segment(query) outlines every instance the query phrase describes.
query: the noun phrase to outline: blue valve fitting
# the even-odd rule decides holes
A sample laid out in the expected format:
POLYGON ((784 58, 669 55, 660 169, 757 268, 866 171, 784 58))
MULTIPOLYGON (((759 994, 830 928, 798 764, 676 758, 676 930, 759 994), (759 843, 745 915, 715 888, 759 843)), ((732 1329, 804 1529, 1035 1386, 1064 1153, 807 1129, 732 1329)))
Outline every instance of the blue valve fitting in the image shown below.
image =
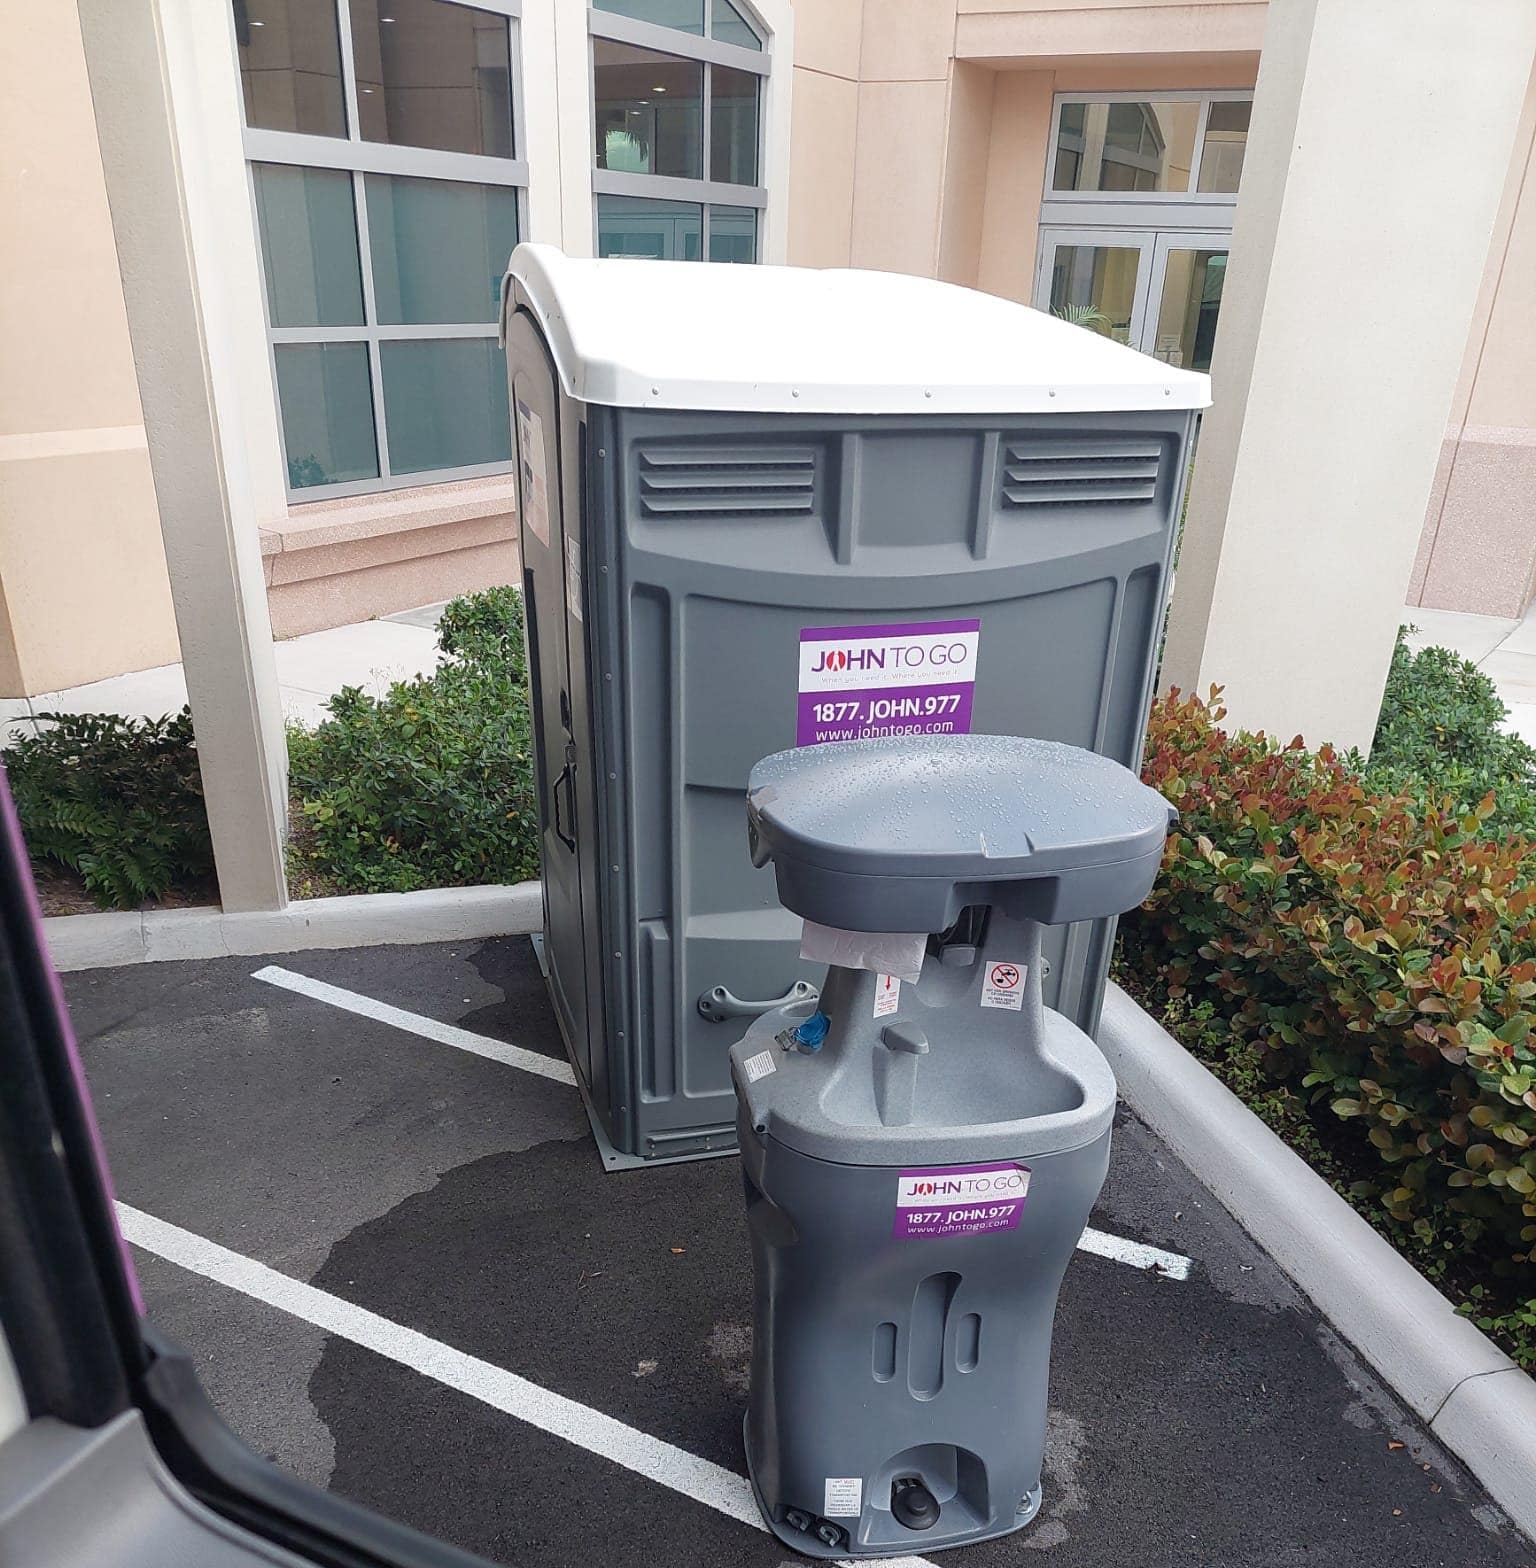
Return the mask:
POLYGON ((796 1048, 806 1053, 814 1053, 821 1049, 830 1027, 830 1019, 826 1013, 818 1009, 791 1032, 796 1048))

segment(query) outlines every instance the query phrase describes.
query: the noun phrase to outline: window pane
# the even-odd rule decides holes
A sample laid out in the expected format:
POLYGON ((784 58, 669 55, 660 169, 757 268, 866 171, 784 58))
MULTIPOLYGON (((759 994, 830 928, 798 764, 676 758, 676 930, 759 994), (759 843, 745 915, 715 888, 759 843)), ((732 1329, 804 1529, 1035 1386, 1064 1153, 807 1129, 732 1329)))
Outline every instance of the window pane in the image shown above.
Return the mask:
POLYGON ((321 484, 377 477, 379 472, 373 423, 367 349, 363 343, 279 345, 274 349, 281 416, 291 489, 299 489, 321 484))
POLYGON ((351 175, 344 172, 255 163, 253 173, 270 322, 273 327, 361 325, 364 317, 351 175))
POLYGON ((511 188, 424 179, 370 175, 366 177, 367 212, 377 320, 385 324, 494 322, 497 318, 501 280, 516 239, 516 194, 511 188))
POLYGON ((347 135, 337 21, 334 3, 319 3, 315 0, 232 0, 246 121, 250 127, 341 137, 347 135))
POLYGON ((1136 294, 1136 281, 1142 253, 1139 247, 1076 245, 1056 245, 1052 260, 1050 307, 1052 314, 1124 343, 1129 341, 1136 294))
POLYGON ((1053 189, 1126 192, 1181 191, 1189 190, 1194 143, 1201 109, 1199 102, 1160 101, 1067 104, 1062 107, 1058 152, 1053 171, 1053 189))
POLYGON ((743 16, 729 0, 712 0, 711 23, 711 34, 715 39, 739 46, 758 50, 762 50, 762 43, 757 34, 743 16))
POLYGON ((716 65, 711 67, 711 179, 718 181, 752 185, 757 183, 758 141, 758 94, 760 78, 750 73, 716 65))
POLYGON ((696 204, 613 196, 598 196, 598 256, 644 257, 653 259, 698 260, 701 254, 702 207, 696 204))
POLYGON ((756 261, 756 234, 757 214, 754 209, 722 206, 711 206, 709 210, 709 260, 713 262, 736 263, 751 263, 756 261))
POLYGON ((1181 249, 1168 250, 1153 352, 1156 358, 1175 365, 1208 372, 1228 255, 1227 251, 1181 249))
POLYGON ((392 472, 398 474, 510 461, 511 446, 505 357, 493 337, 455 340, 386 341, 381 345, 385 416, 392 472))
POLYGON ((509 23, 506 17, 439 0, 350 0, 361 137, 367 140, 500 157, 512 157, 512 134, 509 23))
POLYGON ((1219 101, 1210 105, 1198 179, 1198 190, 1202 192, 1234 193, 1238 190, 1245 152, 1252 106, 1249 101, 1219 101))
POLYGON ((598 168, 689 178, 702 177, 701 116, 703 64, 599 38, 593 40, 595 99, 596 158, 598 168))
POLYGON ((703 35, 704 0, 592 0, 594 9, 621 15, 698 35, 703 35))

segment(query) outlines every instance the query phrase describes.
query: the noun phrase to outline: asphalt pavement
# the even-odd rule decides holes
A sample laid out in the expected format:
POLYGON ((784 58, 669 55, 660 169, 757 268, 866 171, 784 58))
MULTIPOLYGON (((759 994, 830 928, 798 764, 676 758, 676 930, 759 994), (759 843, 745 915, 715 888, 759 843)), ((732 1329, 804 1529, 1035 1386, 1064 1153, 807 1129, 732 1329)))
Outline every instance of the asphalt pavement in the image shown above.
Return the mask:
MULTIPOLYGON (((788 1552, 688 1478, 690 1457, 738 1476, 750 1343, 750 1272, 737 1163, 727 1158, 607 1175, 570 1085, 255 978, 268 964, 555 1061, 564 1055, 527 938, 150 965, 77 973, 64 979, 122 1202, 469 1358, 487 1372, 451 1388, 412 1350, 389 1355, 135 1247, 150 1316, 192 1352, 223 1415, 256 1449, 311 1481, 504 1564, 602 1563, 605 1568, 770 1568, 788 1552), (555 1435, 522 1384, 517 1415, 475 1392, 504 1372, 560 1397, 568 1435, 555 1435), (647 1475, 612 1458, 603 1419, 670 1445, 647 1475)), ((978 1568, 1042 1561, 1068 1568, 1536 1568, 1533 1549, 1146 1127, 1123 1111, 1095 1228, 1191 1258, 1187 1279, 1079 1251, 1067 1275, 1057 1318, 1044 1507, 1026 1531, 945 1557, 978 1568)))

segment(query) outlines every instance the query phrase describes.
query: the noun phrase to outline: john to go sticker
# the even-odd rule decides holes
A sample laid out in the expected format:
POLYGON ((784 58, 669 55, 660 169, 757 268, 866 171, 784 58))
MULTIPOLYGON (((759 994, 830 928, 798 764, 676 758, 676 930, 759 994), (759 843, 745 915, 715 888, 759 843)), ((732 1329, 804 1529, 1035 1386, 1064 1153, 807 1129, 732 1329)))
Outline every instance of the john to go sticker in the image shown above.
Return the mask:
POLYGON ((899 1173, 893 1234, 894 1239, 931 1238, 980 1234, 1017 1229, 1031 1178, 1029 1168, 1009 1162, 974 1166, 904 1170, 899 1173))
POLYGON ((897 735, 970 733, 981 621, 974 619, 802 629, 800 636, 797 746, 897 735))

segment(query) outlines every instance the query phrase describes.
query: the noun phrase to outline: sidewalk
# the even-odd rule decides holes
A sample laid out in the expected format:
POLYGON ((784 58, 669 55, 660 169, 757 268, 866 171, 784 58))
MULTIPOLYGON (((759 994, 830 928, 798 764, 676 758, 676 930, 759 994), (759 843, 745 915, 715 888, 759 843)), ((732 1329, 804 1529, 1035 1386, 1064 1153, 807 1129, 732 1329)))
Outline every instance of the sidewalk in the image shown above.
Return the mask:
MULTIPOLYGON (((426 674, 437 666, 436 627, 442 604, 433 604, 374 620, 317 632, 273 644, 284 718, 312 727, 326 718, 325 701, 344 686, 355 685, 374 695, 382 695, 391 682, 426 674)), ((182 666, 176 663, 33 697, 0 700, 0 744, 25 731, 30 715, 52 711, 120 713, 136 717, 164 715, 178 711, 188 700, 182 666)))

